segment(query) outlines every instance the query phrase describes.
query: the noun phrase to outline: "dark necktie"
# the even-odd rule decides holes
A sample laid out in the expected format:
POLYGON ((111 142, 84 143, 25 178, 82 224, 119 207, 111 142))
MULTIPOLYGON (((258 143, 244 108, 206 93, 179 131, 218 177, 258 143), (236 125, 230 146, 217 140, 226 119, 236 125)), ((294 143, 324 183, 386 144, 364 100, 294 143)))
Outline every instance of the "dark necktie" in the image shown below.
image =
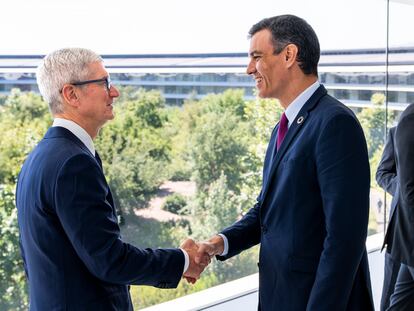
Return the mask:
POLYGON ((279 150, 281 144, 288 130, 288 120, 285 114, 286 113, 283 113, 280 120, 278 129, 277 142, 277 150, 279 150))

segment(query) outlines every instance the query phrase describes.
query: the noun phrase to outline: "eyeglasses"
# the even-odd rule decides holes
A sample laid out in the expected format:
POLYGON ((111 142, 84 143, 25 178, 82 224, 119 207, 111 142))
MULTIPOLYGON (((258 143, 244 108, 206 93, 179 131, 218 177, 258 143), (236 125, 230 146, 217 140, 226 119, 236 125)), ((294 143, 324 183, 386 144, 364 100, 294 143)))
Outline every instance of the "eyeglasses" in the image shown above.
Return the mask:
POLYGON ((85 84, 95 83, 104 82, 108 92, 110 91, 111 87, 111 81, 109 76, 101 79, 99 79, 90 80, 75 82, 69 84, 71 84, 76 86, 87 85, 85 84))

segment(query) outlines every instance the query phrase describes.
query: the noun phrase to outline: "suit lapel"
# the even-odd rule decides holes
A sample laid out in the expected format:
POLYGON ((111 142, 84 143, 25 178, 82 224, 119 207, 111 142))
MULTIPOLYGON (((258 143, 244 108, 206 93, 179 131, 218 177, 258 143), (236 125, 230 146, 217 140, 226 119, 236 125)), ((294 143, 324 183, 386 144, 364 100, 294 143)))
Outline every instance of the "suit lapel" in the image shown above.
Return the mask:
POLYGON ((271 168, 265 185, 263 190, 262 201, 263 202, 265 198, 274 175, 278 166, 292 143, 299 132, 303 127, 304 124, 306 124, 309 113, 316 105, 319 102, 320 98, 327 94, 327 92, 323 85, 321 85, 304 105, 290 126, 288 131, 280 147, 272 161, 270 162, 271 168))

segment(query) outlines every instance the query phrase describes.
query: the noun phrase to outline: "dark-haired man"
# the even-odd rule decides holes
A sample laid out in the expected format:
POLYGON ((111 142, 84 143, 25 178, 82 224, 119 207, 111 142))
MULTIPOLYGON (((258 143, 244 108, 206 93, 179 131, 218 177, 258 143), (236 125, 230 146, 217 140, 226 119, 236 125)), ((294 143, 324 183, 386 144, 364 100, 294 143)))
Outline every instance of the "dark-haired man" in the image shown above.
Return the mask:
POLYGON ((264 310, 316 310, 320 311, 361 310, 373 310, 369 271, 365 244, 368 223, 370 178, 368 157, 366 143, 360 124, 352 111, 328 94, 326 90, 318 81, 317 69, 320 53, 318 38, 309 24, 302 19, 292 15, 283 15, 262 20, 251 28, 250 60, 246 72, 255 79, 259 96, 263 98, 277 98, 285 110, 270 139, 264 162, 262 190, 255 205, 243 218, 208 241, 199 243, 199 254, 218 255, 218 260, 225 260, 256 244, 261 243, 259 269, 259 309, 264 310))

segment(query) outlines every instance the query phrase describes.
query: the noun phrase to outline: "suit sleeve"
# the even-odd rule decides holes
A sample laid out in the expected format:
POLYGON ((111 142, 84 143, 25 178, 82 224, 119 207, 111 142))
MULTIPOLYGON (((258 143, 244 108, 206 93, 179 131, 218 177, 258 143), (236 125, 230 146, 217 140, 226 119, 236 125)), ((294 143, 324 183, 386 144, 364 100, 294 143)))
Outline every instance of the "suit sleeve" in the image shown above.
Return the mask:
POLYGON ((397 127, 396 136, 395 138, 397 154, 397 175, 399 176, 400 186, 400 195, 399 199, 403 208, 407 209, 408 213, 414 217, 414 113, 411 113, 401 119, 397 127))
POLYGON ((176 287, 182 275, 184 263, 184 255, 180 249, 140 249, 122 241, 120 237, 120 230, 118 225, 114 208, 106 199, 109 189, 102 171, 94 159, 86 154, 72 157, 63 164, 58 174, 54 192, 56 211, 64 230, 76 252, 90 272, 98 278, 106 282, 117 284, 124 284, 147 285, 159 287, 176 287))
POLYGON ((369 197, 370 181, 369 164, 366 143, 362 130, 357 120, 351 115, 341 114, 332 118, 323 129, 317 142, 316 151, 316 158, 317 174, 322 198, 323 210, 325 218, 326 236, 317 270, 315 279, 308 302, 307 310, 346 310, 356 274, 365 250, 369 209, 369 197))
POLYGON ((225 235, 228 240, 228 245, 229 247, 227 255, 223 256, 217 256, 217 259, 221 260, 225 260, 239 254, 240 252, 260 243, 260 236, 261 234, 259 213, 260 205, 260 201, 258 201, 247 213, 243 218, 231 226, 223 230, 221 234, 225 235))
POLYGON ((384 149, 380 162, 377 169, 376 176, 376 180, 378 184, 386 191, 390 194, 394 196, 396 190, 397 178, 396 164, 395 160, 394 143, 394 129, 390 129, 389 133, 384 149))

